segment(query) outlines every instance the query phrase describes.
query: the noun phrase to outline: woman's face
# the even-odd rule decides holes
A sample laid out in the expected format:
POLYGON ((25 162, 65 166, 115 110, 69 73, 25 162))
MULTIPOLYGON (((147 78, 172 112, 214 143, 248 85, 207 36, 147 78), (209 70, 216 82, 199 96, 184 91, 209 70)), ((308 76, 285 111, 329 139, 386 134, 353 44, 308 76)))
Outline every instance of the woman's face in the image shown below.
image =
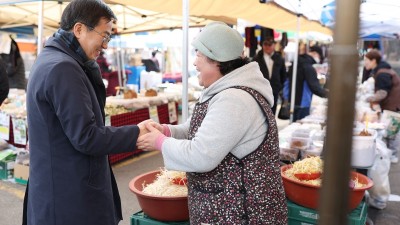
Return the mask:
POLYGON ((366 57, 364 57, 364 65, 367 70, 369 70, 374 69, 377 65, 376 61, 377 60, 373 59, 372 60, 366 57))
POLYGON ((218 68, 219 63, 211 60, 201 53, 201 52, 197 51, 196 54, 196 58, 194 62, 194 65, 199 73, 198 76, 199 81, 199 85, 203 86, 207 88, 216 81, 222 77, 222 75, 219 70, 219 66, 218 68))

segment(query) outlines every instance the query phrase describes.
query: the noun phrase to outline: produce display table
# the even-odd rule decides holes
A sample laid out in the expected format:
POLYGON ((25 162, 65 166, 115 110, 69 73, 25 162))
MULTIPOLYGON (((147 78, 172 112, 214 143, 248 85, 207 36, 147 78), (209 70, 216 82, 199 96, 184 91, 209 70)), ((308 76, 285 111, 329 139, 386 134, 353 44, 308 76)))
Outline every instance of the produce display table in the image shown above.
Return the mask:
MULTIPOLYGON (((110 116, 111 125, 116 127, 126 125, 138 124, 139 123, 150 118, 149 108, 144 108, 131 112, 124 113, 116 115, 110 116)), ((170 117, 169 113, 168 104, 162 104, 157 106, 158 119, 160 123, 169 124, 177 124, 177 121, 170 121, 170 117)), ((135 151, 117 154, 113 154, 109 155, 109 159, 111 163, 115 163, 133 155, 140 153, 143 150, 136 149, 135 151)), ((9 122, 9 137, 7 141, 10 144, 20 148, 26 148, 26 142, 23 144, 19 144, 15 142, 13 124, 13 120, 10 115, 9 122)), ((175 102, 176 114, 176 119, 178 116, 178 104, 179 103, 175 102)), ((28 137, 27 127, 23 131, 26 137, 25 137, 27 142, 28 137)))

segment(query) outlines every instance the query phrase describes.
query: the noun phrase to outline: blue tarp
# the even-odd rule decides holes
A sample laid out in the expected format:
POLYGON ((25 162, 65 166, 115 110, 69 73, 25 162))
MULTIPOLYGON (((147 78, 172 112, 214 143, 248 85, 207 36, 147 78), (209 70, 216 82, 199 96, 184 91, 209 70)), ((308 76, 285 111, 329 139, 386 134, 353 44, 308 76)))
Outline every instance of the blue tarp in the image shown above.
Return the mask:
POLYGON ((5 32, 21 34, 30 35, 34 35, 34 27, 32 26, 22 26, 24 27, 20 27, 8 28, 0 29, 0 31, 4 31, 5 32))

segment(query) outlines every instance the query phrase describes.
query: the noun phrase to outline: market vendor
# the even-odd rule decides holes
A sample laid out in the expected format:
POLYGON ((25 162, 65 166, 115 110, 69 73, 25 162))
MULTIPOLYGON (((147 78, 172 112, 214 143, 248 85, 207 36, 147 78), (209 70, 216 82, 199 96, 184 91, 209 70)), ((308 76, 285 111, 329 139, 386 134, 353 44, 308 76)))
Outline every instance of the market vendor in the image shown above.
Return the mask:
POLYGON ((400 79, 396 72, 391 68, 389 64, 383 61, 381 55, 378 50, 372 50, 366 54, 364 59, 365 69, 370 70, 375 81, 375 94, 366 100, 366 101, 379 103, 383 111, 384 110, 388 110, 396 112, 400 111, 400 79))
POLYGON ((278 132, 275 119, 271 109, 274 97, 269 81, 263 77, 257 62, 249 63, 248 59, 242 56, 244 44, 242 36, 235 30, 220 21, 207 25, 191 43, 196 50, 196 58, 194 64, 199 74, 199 83, 205 88, 194 110, 192 117, 182 125, 162 125, 147 123, 147 127, 151 132, 142 136, 138 140, 138 147, 147 150, 162 150, 165 165, 167 169, 187 172, 189 194, 188 198, 190 219, 190 224, 287 224, 287 211, 286 200, 280 173, 279 157, 278 132))
MULTIPOLYGON (((371 74, 375 81, 375 86, 374 95, 367 98, 367 102, 379 104, 382 110, 389 110, 395 112, 400 112, 400 78, 393 69, 391 69, 389 64, 383 61, 380 52, 377 50, 371 50, 365 55, 364 59, 364 63, 366 70, 371 70, 371 74)), ((387 143, 388 144, 388 148, 392 150, 392 154, 391 161, 394 163, 398 162, 398 156, 397 156, 400 146, 400 134, 398 131, 397 134, 390 138, 387 143)))
POLYGON ((27 113, 30 154, 30 174, 24 202, 24 213, 23 224, 32 225, 117 225, 122 218, 121 204, 117 186, 108 158, 108 154, 135 151, 137 138, 145 128, 135 125, 117 127, 105 126, 105 117, 104 108, 106 97, 106 92, 96 60, 102 50, 108 48, 113 23, 116 17, 110 8, 103 1, 93 0, 75 0, 68 4, 62 15, 60 29, 46 42, 45 47, 36 60, 31 70, 27 91, 27 113))

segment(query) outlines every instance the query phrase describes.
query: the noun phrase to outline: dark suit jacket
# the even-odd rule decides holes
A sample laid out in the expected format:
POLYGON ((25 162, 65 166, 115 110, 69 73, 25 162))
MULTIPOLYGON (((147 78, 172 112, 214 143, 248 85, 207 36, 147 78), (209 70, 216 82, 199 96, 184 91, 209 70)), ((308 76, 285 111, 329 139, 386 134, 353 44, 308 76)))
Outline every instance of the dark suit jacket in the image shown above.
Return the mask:
POLYGON ((27 204, 27 225, 45 225, 49 224, 66 225, 116 225, 122 218, 120 200, 116 182, 109 164, 107 155, 135 150, 139 129, 136 125, 128 125, 119 127, 105 126, 101 107, 95 91, 94 86, 85 70, 83 62, 79 56, 59 40, 52 37, 46 43, 46 47, 39 55, 31 70, 27 91, 27 115, 29 126, 30 162, 29 185, 27 204))
POLYGON ((278 97, 279 92, 283 89, 283 84, 287 76, 286 71, 285 65, 285 61, 284 60, 279 52, 275 52, 272 56, 272 59, 274 62, 272 69, 272 75, 270 79, 270 71, 268 71, 268 69, 264 59, 263 54, 264 54, 262 50, 260 50, 252 60, 258 62, 261 71, 264 77, 270 81, 271 86, 273 90, 273 94, 275 99, 275 101, 278 97))

